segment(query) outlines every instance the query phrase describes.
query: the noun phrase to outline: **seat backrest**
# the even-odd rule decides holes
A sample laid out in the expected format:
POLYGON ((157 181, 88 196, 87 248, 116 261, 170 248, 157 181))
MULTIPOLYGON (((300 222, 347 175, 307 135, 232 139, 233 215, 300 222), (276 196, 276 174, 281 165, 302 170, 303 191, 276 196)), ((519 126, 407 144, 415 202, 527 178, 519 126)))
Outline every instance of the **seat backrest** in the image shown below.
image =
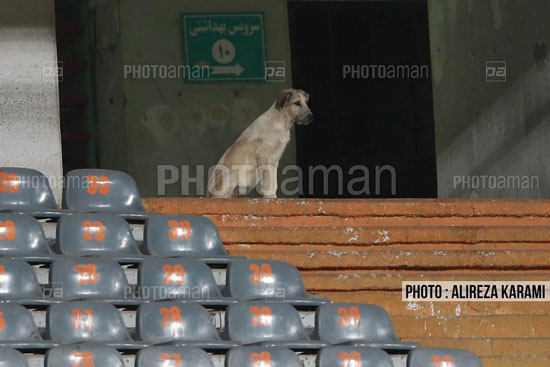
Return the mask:
POLYGON ((124 363, 119 353, 113 348, 98 344, 88 343, 76 344, 65 345, 53 348, 48 351, 45 358, 45 367, 104 367, 125 367, 124 363))
MULTIPOLYGON (((227 355, 225 361, 225 367, 302 367, 302 363, 296 354, 290 349, 278 347, 268 347, 255 346, 251 347, 241 347, 230 350, 227 355)), ((338 364, 334 364, 332 367, 339 366, 338 364)))
POLYGON ((407 360, 407 367, 441 366, 442 367, 481 367, 482 363, 478 357, 472 353, 464 350, 445 348, 419 348, 417 349, 413 349, 409 352, 407 360))
POLYGON ((253 302, 245 302, 229 305, 226 314, 225 326, 229 339, 240 342, 243 344, 248 344, 266 341, 304 341, 309 339, 304 328, 297 310, 289 304, 283 303, 272 303, 261 301, 255 301, 253 302))
POLYGON ((232 262, 228 267, 226 283, 231 296, 244 300, 268 298, 284 299, 301 298, 307 296, 299 271, 292 265, 281 261, 261 260, 238 260, 232 262))
POLYGON ((174 256, 228 256, 224 247, 216 226, 213 222, 206 218, 198 216, 156 215, 151 217, 146 221, 144 229, 144 239, 146 243, 148 251, 151 255, 163 257, 174 256))
POLYGON ((57 209, 57 204, 55 200, 47 177, 42 173, 33 169, 9 167, 0 167, 0 210, 18 210, 41 209, 57 209))
POLYGON ((118 254, 139 254, 132 233, 130 226, 124 219, 118 216, 110 214, 82 213, 61 217, 57 224, 56 235, 56 247, 58 252, 71 256, 110 256, 118 254))
POLYGON ((31 312, 21 305, 3 303, 5 304, 0 304, 0 342, 5 341, 21 341, 40 340, 41 338, 37 329, 33 318, 31 312))
POLYGON ((335 344, 351 341, 386 342, 399 342, 389 315, 384 309, 376 305, 352 303, 339 303, 334 304, 326 304, 319 307, 316 313, 316 332, 319 339, 335 344))
POLYGON ((188 347, 164 346, 144 348, 138 352, 136 359, 135 367, 214 367, 213 361, 209 354, 203 350, 198 348, 188 347))
POLYGON ((42 299, 43 297, 42 291, 34 270, 29 264, 22 260, 16 259, 0 258, 0 273, 1 277, 0 288, 0 299, 19 300, 33 300, 42 299))
POLYGON ((132 294, 132 290, 129 284, 124 271, 120 265, 114 260, 106 259, 88 258, 85 257, 81 258, 65 258, 55 261, 51 266, 49 274, 49 283, 56 286, 60 284, 63 294, 63 300, 87 299, 91 300, 96 299, 121 299, 132 294))
POLYGON ((149 259, 145 260, 140 264, 138 272, 138 284, 141 296, 148 299, 193 299, 197 300, 221 297, 220 291, 216 284, 211 269, 204 263, 200 261, 192 259, 172 258, 167 258, 163 259, 149 259))
POLYGON ((80 169, 69 172, 65 177, 65 186, 63 194, 63 207, 69 209, 82 212, 145 212, 136 183, 133 178, 124 172, 98 169, 80 169))
POLYGON ((27 360, 24 355, 20 352, 16 350, 9 348, 0 347, 0 367, 28 367, 29 365, 27 360))
MULTIPOLYGON (((363 366, 386 367, 394 367, 392 359, 383 349, 364 347, 342 346, 324 348, 317 354, 316 367, 332 367, 336 366, 357 367, 363 366)), ((428 367, 432 365, 427 364, 422 367, 428 367)))
POLYGON ((0 214, 0 254, 5 255, 50 255, 51 251, 41 225, 37 220, 30 216, 21 214, 0 214))
POLYGON ((50 306, 47 312, 46 319, 46 328, 51 339, 63 343, 90 342, 117 342, 129 340, 129 336, 121 315, 117 308, 110 304, 105 303, 87 302, 63 302, 65 303, 55 304, 50 306))
POLYGON ((199 304, 175 302, 156 302, 142 304, 138 309, 136 323, 136 329, 139 336, 140 340, 155 343, 160 343, 168 341, 219 341, 220 339, 207 310, 199 304))

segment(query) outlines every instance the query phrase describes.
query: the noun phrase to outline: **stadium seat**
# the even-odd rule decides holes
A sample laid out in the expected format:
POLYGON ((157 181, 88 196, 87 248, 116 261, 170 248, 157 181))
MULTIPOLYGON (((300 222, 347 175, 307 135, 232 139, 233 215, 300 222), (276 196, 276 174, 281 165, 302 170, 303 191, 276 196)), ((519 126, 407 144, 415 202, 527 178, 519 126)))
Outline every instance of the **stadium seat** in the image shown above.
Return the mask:
POLYGON ((396 335, 394 328, 389 315, 384 309, 376 305, 367 304, 345 303, 339 304, 328 304, 322 305, 317 309, 316 316, 316 334, 319 339, 335 345, 344 344, 348 344, 356 346, 365 346, 390 350, 407 351, 418 346, 416 343, 405 343, 400 341, 396 335))
MULTIPOLYGON (((278 347, 264 347, 252 346, 250 347, 242 347, 233 349, 229 351, 225 359, 225 367, 302 367, 302 363, 297 355, 292 351, 290 349, 278 347)), ((329 367, 340 366, 335 364, 329 367)))
POLYGON ((407 360, 407 367, 420 367, 429 366, 452 367, 481 367, 482 363, 478 357, 472 353, 463 350, 444 348, 419 348, 410 351, 407 360))
POLYGON ((85 256, 128 257, 130 258, 141 257, 133 237, 131 229, 128 223, 121 217, 111 214, 84 213, 61 217, 57 225, 56 234, 56 248, 57 252, 70 256, 85 256))
POLYGON ((85 258, 70 258, 66 257, 55 261, 50 268, 49 277, 50 284, 62 286, 63 296, 63 300, 122 300, 133 294, 123 269, 116 261, 108 259, 102 259, 83 257, 85 258))
POLYGON ((144 209, 136 183, 132 177, 125 173, 118 171, 95 169, 80 169, 69 172, 65 177, 65 186, 63 194, 63 207, 72 210, 79 212, 96 212, 111 213, 119 215, 129 220, 144 220, 148 217, 148 213, 144 209))
POLYGON ((116 349, 123 350, 127 350, 139 349, 148 346, 148 343, 136 342, 131 340, 119 310, 113 305, 106 303, 81 301, 83 302, 67 302, 51 305, 47 311, 46 320, 46 327, 49 338, 53 341, 65 344, 86 342, 103 343, 116 349))
POLYGON ((19 344, 26 344, 28 343, 33 344, 42 340, 34 321, 31 312, 21 305, 4 303, 0 305, 0 344, 5 345, 10 343, 19 344))
MULTIPOLYGON (((371 366, 374 367, 394 367, 391 357, 384 351, 377 348, 345 346, 332 347, 324 348, 318 353, 316 361, 316 367, 332 367, 336 366, 351 367, 371 366)), ((421 366, 424 367, 428 367, 433 365, 427 364, 421 366)))
POLYGON ((195 259, 169 258, 162 259, 146 259, 140 264, 138 272, 138 284, 141 297, 145 299, 159 300, 178 299, 193 300, 204 304, 215 305, 215 304, 224 305, 230 303, 234 303, 234 300, 223 298, 213 276, 211 269, 203 262, 195 259))
POLYGON ((8 212, 28 214, 37 218, 56 218, 70 212, 59 209, 54 197, 47 177, 42 173, 33 169, 10 167, 0 167, 0 212, 8 212))
POLYGON ((24 355, 20 352, 16 350, 9 348, 0 347, 0 367, 28 367, 29 365, 27 360, 24 355))
POLYGON ((33 304, 42 303, 44 298, 42 291, 34 270, 28 263, 20 259, 16 259, 0 258, 0 274, 1 278, 0 287, 0 300, 20 301, 25 304, 33 304))
POLYGON ((52 258, 52 253, 42 227, 38 221, 29 215, 15 214, 0 214, 0 256, 44 257, 52 258))
POLYGON ((135 367, 215 367, 209 354, 203 350, 198 348, 188 347, 164 346, 158 346, 154 347, 150 347, 139 351, 136 358, 135 367))
POLYGON ((224 341, 221 340, 214 326, 207 310, 199 304, 175 302, 155 302, 143 304, 138 308, 136 323, 136 330, 140 340, 154 344, 165 343, 194 346, 206 349, 228 349, 239 345, 239 343, 224 341))
POLYGON ((98 344, 88 343, 74 344, 65 345, 53 348, 48 351, 45 357, 45 367, 103 367, 125 367, 124 363, 119 353, 113 348, 98 344))
POLYGON ((197 216, 152 215, 146 222, 144 228, 144 238, 149 254, 160 257, 181 256, 190 256, 208 259, 212 262, 214 260, 223 261, 227 262, 228 255, 224 247, 217 228, 213 222, 206 218, 197 216))
POLYGON ((316 350, 329 345, 324 342, 310 340, 302 323, 298 312, 292 305, 285 303, 272 303, 260 301, 255 301, 251 302, 245 302, 229 305, 225 315, 225 329, 228 339, 242 343, 244 345, 253 345, 276 346, 289 348, 295 350, 316 350))
POLYGON ((328 299, 319 298, 308 294, 305 289, 299 271, 292 265, 281 261, 261 260, 237 260, 230 263, 227 272, 227 289, 230 295, 241 300, 256 300, 267 299, 271 302, 276 301, 282 301, 290 303, 296 306, 317 306, 321 304, 328 303, 328 299))

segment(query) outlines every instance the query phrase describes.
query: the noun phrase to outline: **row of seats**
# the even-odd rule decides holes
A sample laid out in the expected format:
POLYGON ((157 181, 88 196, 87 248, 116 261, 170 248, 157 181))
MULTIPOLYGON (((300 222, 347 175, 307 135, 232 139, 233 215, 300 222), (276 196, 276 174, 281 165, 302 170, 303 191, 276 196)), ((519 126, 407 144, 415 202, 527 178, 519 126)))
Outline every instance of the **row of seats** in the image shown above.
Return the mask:
MULTIPOLYGON (((120 355, 115 349, 105 346, 94 344, 80 344, 78 345, 66 345, 50 349, 46 355, 44 367, 126 367, 120 355)), ((135 361, 135 367, 214 367, 211 356, 202 349, 190 347, 160 346, 146 348, 138 352, 135 361)), ((390 357, 384 352, 378 349, 364 347, 336 346, 321 349, 316 358, 316 367, 333 367, 337 366, 348 367, 393 367, 393 363, 390 357)), ((264 347, 253 346, 236 348, 229 351, 225 359, 225 367, 302 367, 302 363, 299 357, 291 350, 279 347, 264 347)), ((410 350, 407 361, 407 367, 441 366, 446 367, 481 367, 480 360, 469 352, 436 348, 410 350)), ((26 359, 21 353, 15 350, 6 348, 0 348, 0 367, 28 367, 26 359)))
POLYGON ((144 226, 144 239, 141 251, 133 236, 131 226, 122 217, 111 214, 85 213, 62 216, 57 223, 55 242, 52 249, 44 233, 41 223, 29 215, 19 214, 0 214, 0 254, 10 256, 28 256, 48 258, 56 254, 72 256, 116 256, 139 261, 144 254, 157 257, 186 256, 214 258, 219 257, 223 259, 229 257, 224 247, 216 225, 207 218, 196 216, 174 216, 157 214, 148 218, 144 226))
POLYGON ((60 344, 90 342, 105 343, 119 350, 136 350, 155 344, 193 345, 210 350, 225 350, 244 345, 280 346, 295 350, 316 350, 332 345, 344 344, 382 348, 389 351, 407 351, 418 346, 413 343, 399 341, 388 313, 380 306, 364 304, 326 304, 317 308, 315 317, 316 323, 313 335, 309 336, 297 310, 289 304, 260 301, 241 302, 229 305, 225 312, 225 324, 221 337, 214 325, 207 309, 196 303, 186 303, 177 301, 144 303, 139 306, 135 317, 136 329, 127 328, 120 310, 108 302, 74 301, 50 305, 47 310, 45 331, 39 332, 31 312, 21 305, 9 303, 0 304, 0 345, 20 348, 47 349, 60 344))
POLYGON ((137 286, 130 285, 123 267, 117 262, 111 259, 86 257, 75 258, 65 257, 56 260, 50 265, 47 285, 42 286, 39 282, 34 268, 23 260, 15 258, 0 258, 0 300, 18 300, 29 305, 66 300, 109 300, 119 305, 136 303, 145 300, 175 299, 201 301, 221 305, 234 303, 238 300, 268 299, 274 301, 282 301, 297 305, 312 306, 328 303, 327 299, 317 297, 307 293, 298 271, 293 265, 284 262, 267 260, 252 260, 242 259, 231 262, 226 270, 226 286, 220 289, 216 283, 212 270, 202 261, 190 258, 151 258, 143 260, 138 267, 137 286))
POLYGON ((135 367, 214 367, 209 352, 226 354, 225 367, 302 367, 296 352, 317 355, 317 367, 362 367, 394 367, 388 353, 409 353, 406 366, 481 367, 479 359, 469 352, 447 349, 419 348, 417 344, 403 342, 398 339, 388 313, 378 306, 365 304, 335 304, 307 293, 296 267, 282 262, 230 257, 225 250, 215 225, 206 218, 191 216, 169 216, 145 212, 135 180, 123 172, 90 169, 71 171, 64 178, 62 210, 56 203, 47 178, 38 171, 22 168, 0 168, 0 214, 0 241, 0 367, 28 366, 19 350, 45 353, 44 366, 66 367, 124 366, 119 352, 136 354, 135 367), (315 326, 311 334, 304 328, 297 308, 315 308, 315 326), (227 265, 226 288, 219 288, 207 263, 227 265), (50 245, 37 218, 57 221, 55 242, 50 245), (222 331, 218 332, 207 309, 219 306, 226 310, 222 331), (40 285, 34 269, 29 264, 49 264, 48 285, 40 285), (30 309, 47 306, 45 329, 38 328, 30 309), (136 307, 135 328, 128 328, 118 307, 123 309, 136 307), (135 240, 128 222, 145 222, 143 243, 135 240), (122 265, 139 266, 137 285, 130 285, 122 265))
POLYGON ((135 180, 125 173, 117 171, 96 169, 81 169, 72 171, 66 174, 63 184, 63 209, 59 209, 52 192, 48 178, 42 173, 33 169, 13 167, 0 167, 0 211, 7 212, 26 213, 38 218, 58 218, 64 215, 76 212, 92 212, 115 213, 129 220, 141 221, 145 219, 150 215, 145 211, 135 180))

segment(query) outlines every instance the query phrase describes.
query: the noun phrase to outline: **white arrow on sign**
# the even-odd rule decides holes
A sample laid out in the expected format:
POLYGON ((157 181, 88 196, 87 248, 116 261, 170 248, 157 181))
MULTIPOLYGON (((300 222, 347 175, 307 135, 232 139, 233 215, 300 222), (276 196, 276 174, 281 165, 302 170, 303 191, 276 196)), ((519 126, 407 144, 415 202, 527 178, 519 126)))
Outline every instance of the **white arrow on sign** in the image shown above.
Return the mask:
POLYGON ((233 74, 237 76, 239 76, 245 69, 237 63, 233 66, 212 66, 211 69, 212 74, 233 74))

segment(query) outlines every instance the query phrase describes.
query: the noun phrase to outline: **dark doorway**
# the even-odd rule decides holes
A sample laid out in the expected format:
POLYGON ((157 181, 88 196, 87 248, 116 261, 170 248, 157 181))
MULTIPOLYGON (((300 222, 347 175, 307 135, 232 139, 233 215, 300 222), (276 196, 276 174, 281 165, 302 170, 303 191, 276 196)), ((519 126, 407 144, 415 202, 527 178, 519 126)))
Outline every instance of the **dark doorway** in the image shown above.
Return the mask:
POLYGON ((297 128, 297 159, 304 175, 302 197, 350 197, 409 198, 437 197, 437 184, 429 38, 427 1, 356 1, 352 2, 332 1, 290 1, 288 5, 292 58, 293 87, 303 89, 311 94, 310 106, 315 116, 314 122, 308 126, 297 128), (340 165, 343 174, 341 183, 336 171, 311 174, 310 167, 320 165, 327 166, 340 165), (369 186, 360 183, 367 170, 358 168, 350 174, 349 169, 358 165, 368 168, 369 186), (369 191, 357 194, 365 185, 369 191), (323 183, 328 176, 328 187, 323 183), (353 191, 348 187, 351 182, 353 191))

